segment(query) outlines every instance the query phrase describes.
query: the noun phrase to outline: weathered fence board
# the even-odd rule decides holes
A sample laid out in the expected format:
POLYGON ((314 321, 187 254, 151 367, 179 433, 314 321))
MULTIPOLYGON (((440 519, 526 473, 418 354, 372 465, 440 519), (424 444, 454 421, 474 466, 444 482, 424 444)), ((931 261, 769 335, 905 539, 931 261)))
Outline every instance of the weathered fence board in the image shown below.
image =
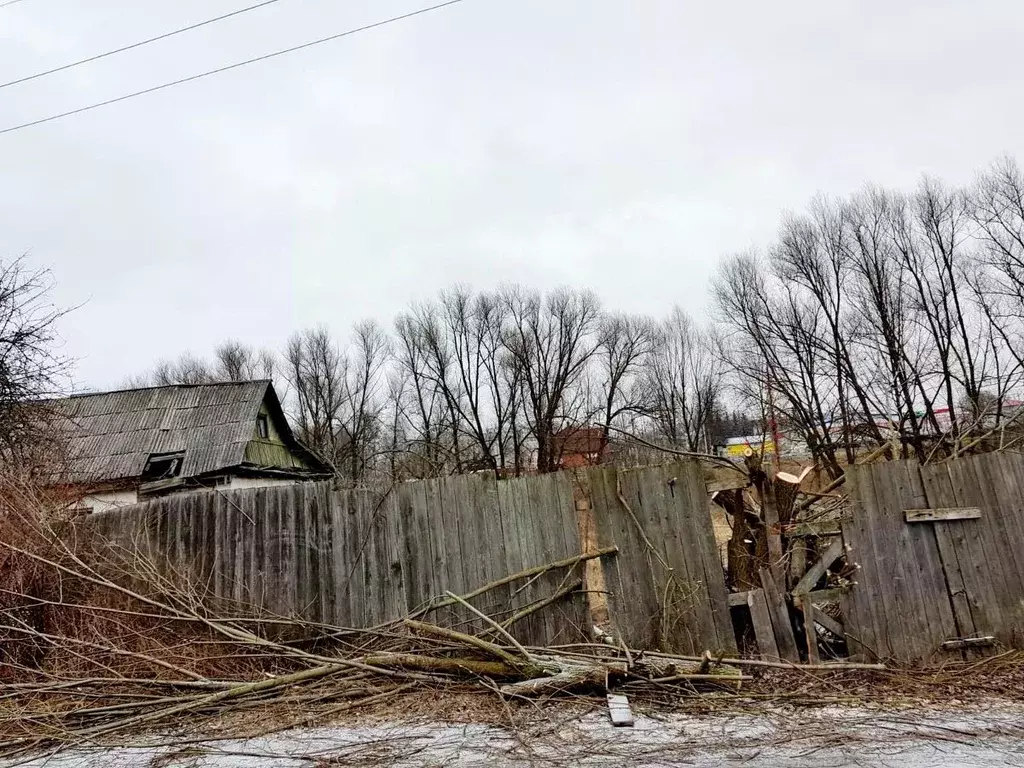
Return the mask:
MULTIPOLYGON (((856 583, 844 603, 845 628, 851 652, 859 656, 908 661, 942 662, 954 645, 942 645, 953 639, 994 636, 1003 646, 1024 648, 1024 478, 1024 456, 1005 453, 971 457, 922 467, 913 461, 884 463, 850 468, 849 486, 853 508, 849 519, 843 523, 843 535, 852 561, 858 564, 856 583), (978 510, 965 514, 907 515, 906 510, 950 510, 978 510)), ((971 645, 954 644, 959 650, 971 645)))
POLYGON ((708 650, 735 652, 736 644, 729 611, 724 576, 714 539, 703 475, 697 462, 680 462, 668 465, 634 470, 592 469, 588 478, 600 546, 618 545, 621 553, 605 569, 614 621, 624 640, 633 647, 660 647, 673 652, 698 653, 708 650))

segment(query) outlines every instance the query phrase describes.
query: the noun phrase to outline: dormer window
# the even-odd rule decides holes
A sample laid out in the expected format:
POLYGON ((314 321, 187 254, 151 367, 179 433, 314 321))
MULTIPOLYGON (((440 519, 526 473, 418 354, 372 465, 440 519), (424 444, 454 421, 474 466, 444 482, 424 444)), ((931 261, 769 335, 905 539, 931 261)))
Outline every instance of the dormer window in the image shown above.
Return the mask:
POLYGON ((269 427, 268 416, 265 414, 261 414, 257 417, 256 426, 257 435, 261 439, 269 439, 269 427))
POLYGON ((174 453, 154 454, 150 455, 144 468, 141 478, 143 482, 148 482, 173 478, 178 476, 181 471, 185 452, 176 452, 174 453))

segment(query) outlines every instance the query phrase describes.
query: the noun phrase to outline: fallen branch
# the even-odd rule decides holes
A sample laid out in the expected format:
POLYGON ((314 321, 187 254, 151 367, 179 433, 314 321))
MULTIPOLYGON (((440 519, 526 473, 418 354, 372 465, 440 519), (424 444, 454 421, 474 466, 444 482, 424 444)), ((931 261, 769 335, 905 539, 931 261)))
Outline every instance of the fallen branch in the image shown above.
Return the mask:
MULTIPOLYGON (((479 588, 460 596, 464 600, 469 600, 493 590, 516 581, 540 575, 554 569, 567 568, 586 561, 610 555, 616 555, 619 551, 618 546, 610 546, 587 553, 523 570, 497 580, 488 583, 479 588)), ((457 600, 449 597, 434 601, 412 613, 409 618, 416 618, 436 609, 456 604, 457 600)))

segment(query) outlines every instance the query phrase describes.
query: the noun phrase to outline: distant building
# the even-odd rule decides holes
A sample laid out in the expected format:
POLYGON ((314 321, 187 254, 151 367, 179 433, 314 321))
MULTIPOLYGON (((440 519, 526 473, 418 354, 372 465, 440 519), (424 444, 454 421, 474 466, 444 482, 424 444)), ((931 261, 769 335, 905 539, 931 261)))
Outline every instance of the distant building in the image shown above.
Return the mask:
POLYGON ((609 442, 601 428, 595 427, 570 427, 561 430, 552 436, 551 445, 552 454, 555 458, 559 469, 572 469, 603 464, 610 462, 611 454, 609 442))
POLYGON ((233 489, 285 484, 332 477, 333 468, 294 436, 270 381, 167 386, 78 395, 51 402, 59 424, 67 430, 67 461, 59 485, 66 490, 70 505, 84 512, 104 511, 159 495, 218 488, 233 489))
POLYGON ((723 444, 718 447, 719 455, 735 458, 741 458, 745 456, 748 449, 759 452, 764 456, 775 454, 775 445, 771 438, 764 438, 760 436, 743 436, 726 438, 723 444))

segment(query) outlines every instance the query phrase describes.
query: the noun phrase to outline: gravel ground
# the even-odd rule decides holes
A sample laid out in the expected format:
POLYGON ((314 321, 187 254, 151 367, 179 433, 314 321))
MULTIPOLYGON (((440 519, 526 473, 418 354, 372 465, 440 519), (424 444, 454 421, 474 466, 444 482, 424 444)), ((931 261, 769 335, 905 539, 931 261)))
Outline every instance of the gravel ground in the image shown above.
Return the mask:
POLYGON ((612 728, 602 713, 581 716, 554 708, 530 723, 520 723, 515 730, 484 725, 457 725, 422 722, 361 724, 357 726, 302 729, 249 740, 213 740, 185 745, 156 745, 70 751, 31 761, 28 766, 52 768, 215 768, 365 766, 452 766, 505 768, 548 765, 638 768, 735 765, 834 768, 845 766, 1024 766, 1024 706, 993 703, 958 711, 951 705, 940 711, 875 711, 839 707, 766 711, 760 714, 693 716, 665 714, 638 717, 635 728, 612 728))

